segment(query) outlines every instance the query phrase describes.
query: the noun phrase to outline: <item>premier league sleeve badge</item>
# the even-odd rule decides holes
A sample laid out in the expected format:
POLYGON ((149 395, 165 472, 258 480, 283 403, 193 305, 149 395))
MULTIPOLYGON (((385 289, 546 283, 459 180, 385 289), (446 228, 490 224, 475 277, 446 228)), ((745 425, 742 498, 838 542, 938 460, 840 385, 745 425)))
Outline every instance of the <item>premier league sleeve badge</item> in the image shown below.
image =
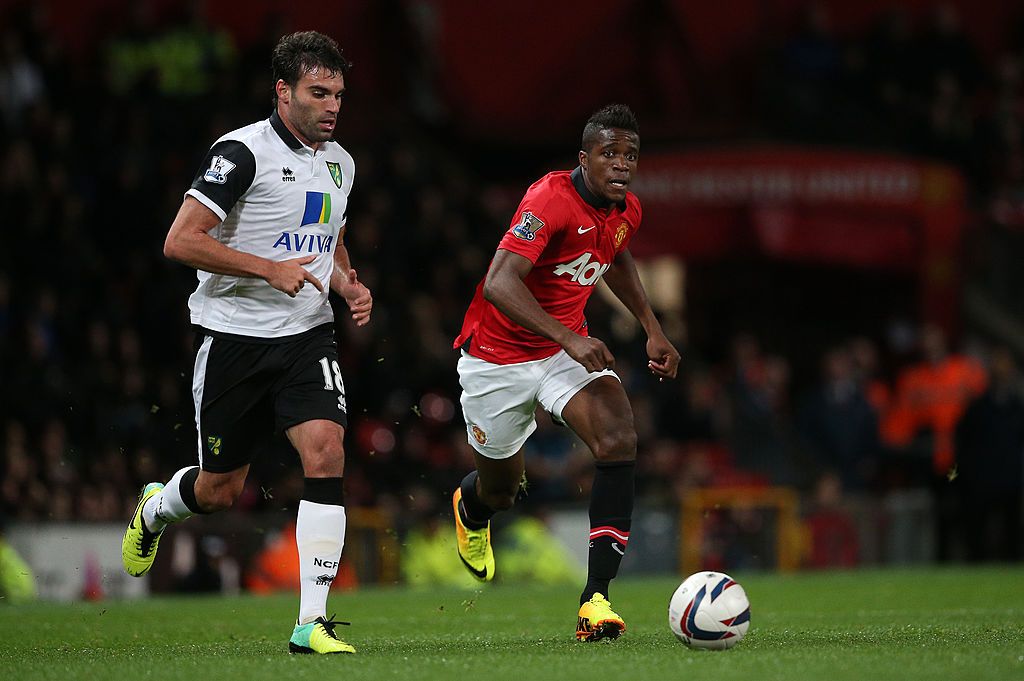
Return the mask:
POLYGON ((519 223, 512 228, 513 235, 520 239, 531 241, 535 240, 537 232, 546 224, 539 218, 529 211, 524 211, 520 219, 519 223))

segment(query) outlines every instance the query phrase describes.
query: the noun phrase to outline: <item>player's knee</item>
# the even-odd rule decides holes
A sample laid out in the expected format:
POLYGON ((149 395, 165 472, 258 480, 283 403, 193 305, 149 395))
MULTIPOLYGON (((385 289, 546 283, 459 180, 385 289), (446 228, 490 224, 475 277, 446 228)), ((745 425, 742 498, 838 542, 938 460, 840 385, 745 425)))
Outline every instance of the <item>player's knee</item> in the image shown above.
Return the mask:
POLYGON ((196 503, 203 512, 211 513, 230 509, 243 491, 248 467, 225 474, 213 474, 201 471, 193 487, 196 503))
POLYGON ((325 440, 303 456, 303 469, 306 477, 342 477, 344 469, 344 450, 340 442, 325 440))
POLYGON ((230 497, 232 496, 218 494, 204 499, 201 503, 203 511, 207 513, 214 513, 224 511, 230 509, 233 505, 237 497, 230 497))
POLYGON ((244 479, 240 482, 229 482, 225 484, 217 485, 210 487, 200 500, 197 493, 197 500, 205 512, 212 513, 226 510, 231 508, 241 494, 244 484, 244 479))
POLYGON ((598 437, 594 454, 596 460, 604 462, 623 461, 631 461, 636 459, 637 437, 635 430, 631 427, 616 428, 598 437))

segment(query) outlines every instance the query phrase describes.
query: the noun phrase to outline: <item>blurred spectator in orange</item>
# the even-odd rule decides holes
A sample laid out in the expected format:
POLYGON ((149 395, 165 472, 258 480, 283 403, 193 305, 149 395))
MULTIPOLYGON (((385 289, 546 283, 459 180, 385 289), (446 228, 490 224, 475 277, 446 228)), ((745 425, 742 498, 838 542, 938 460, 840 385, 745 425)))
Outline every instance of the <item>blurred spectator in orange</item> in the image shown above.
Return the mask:
MULTIPOLYGON (((254 558, 244 578, 245 587, 253 593, 266 594, 281 591, 298 591, 300 581, 299 574, 298 551, 295 536, 295 523, 291 521, 281 529, 278 535, 269 541, 264 549, 254 558)), ((359 584, 354 569, 350 563, 342 562, 331 585, 343 589, 355 589, 359 584)))
POLYGON ((925 361, 903 369, 897 379, 896 393, 892 408, 884 418, 881 431, 884 442, 894 448, 905 450, 914 447, 916 438, 923 436, 930 437, 932 472, 938 476, 946 476, 955 463, 954 434, 956 426, 968 403, 985 390, 987 381, 984 369, 976 360, 967 356, 949 353, 944 332, 936 325, 926 325, 922 331, 921 344, 925 361))
POLYGON ((1010 561, 1020 560, 1024 528, 1022 517, 1022 490, 1024 486, 1024 404, 1017 364, 1011 352, 1004 347, 993 351, 990 371, 991 383, 987 391, 969 405, 956 432, 958 475, 955 481, 959 488, 962 507, 957 515, 968 560, 975 561, 993 560, 1010 561))

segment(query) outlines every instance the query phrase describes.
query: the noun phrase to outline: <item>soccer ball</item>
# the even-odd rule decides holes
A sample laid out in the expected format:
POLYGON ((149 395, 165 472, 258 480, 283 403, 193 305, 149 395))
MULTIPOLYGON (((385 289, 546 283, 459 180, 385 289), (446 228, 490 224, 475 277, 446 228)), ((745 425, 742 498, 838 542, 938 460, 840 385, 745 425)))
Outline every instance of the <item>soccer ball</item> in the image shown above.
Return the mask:
POLYGON ((740 641, 746 633, 750 624, 750 604, 743 587, 726 574, 710 571, 695 573, 682 582, 673 594, 669 603, 669 626, 677 638, 689 647, 716 650, 728 649, 740 641))

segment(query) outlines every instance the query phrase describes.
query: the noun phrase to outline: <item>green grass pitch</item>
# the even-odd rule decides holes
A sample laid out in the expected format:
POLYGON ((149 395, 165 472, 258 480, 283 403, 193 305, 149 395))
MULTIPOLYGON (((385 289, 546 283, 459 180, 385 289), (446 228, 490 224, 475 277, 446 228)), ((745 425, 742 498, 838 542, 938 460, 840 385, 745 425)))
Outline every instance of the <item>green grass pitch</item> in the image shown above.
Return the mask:
POLYGON ((586 645, 575 641, 576 589, 498 585, 473 592, 413 591, 397 587, 333 594, 328 611, 354 623, 338 632, 360 650, 356 656, 289 656, 286 651, 297 602, 296 597, 156 598, 144 601, 0 606, 0 676, 13 681, 85 679, 223 681, 265 679, 444 679, 448 681, 650 679, 709 681, 927 679, 931 681, 1024 679, 1024 567, 884 570, 787 575, 733 575, 744 585, 752 603, 752 626, 746 638, 730 652, 688 651, 667 630, 667 600, 680 579, 670 578, 617 580, 611 601, 627 621, 628 633, 617 641, 586 645))

